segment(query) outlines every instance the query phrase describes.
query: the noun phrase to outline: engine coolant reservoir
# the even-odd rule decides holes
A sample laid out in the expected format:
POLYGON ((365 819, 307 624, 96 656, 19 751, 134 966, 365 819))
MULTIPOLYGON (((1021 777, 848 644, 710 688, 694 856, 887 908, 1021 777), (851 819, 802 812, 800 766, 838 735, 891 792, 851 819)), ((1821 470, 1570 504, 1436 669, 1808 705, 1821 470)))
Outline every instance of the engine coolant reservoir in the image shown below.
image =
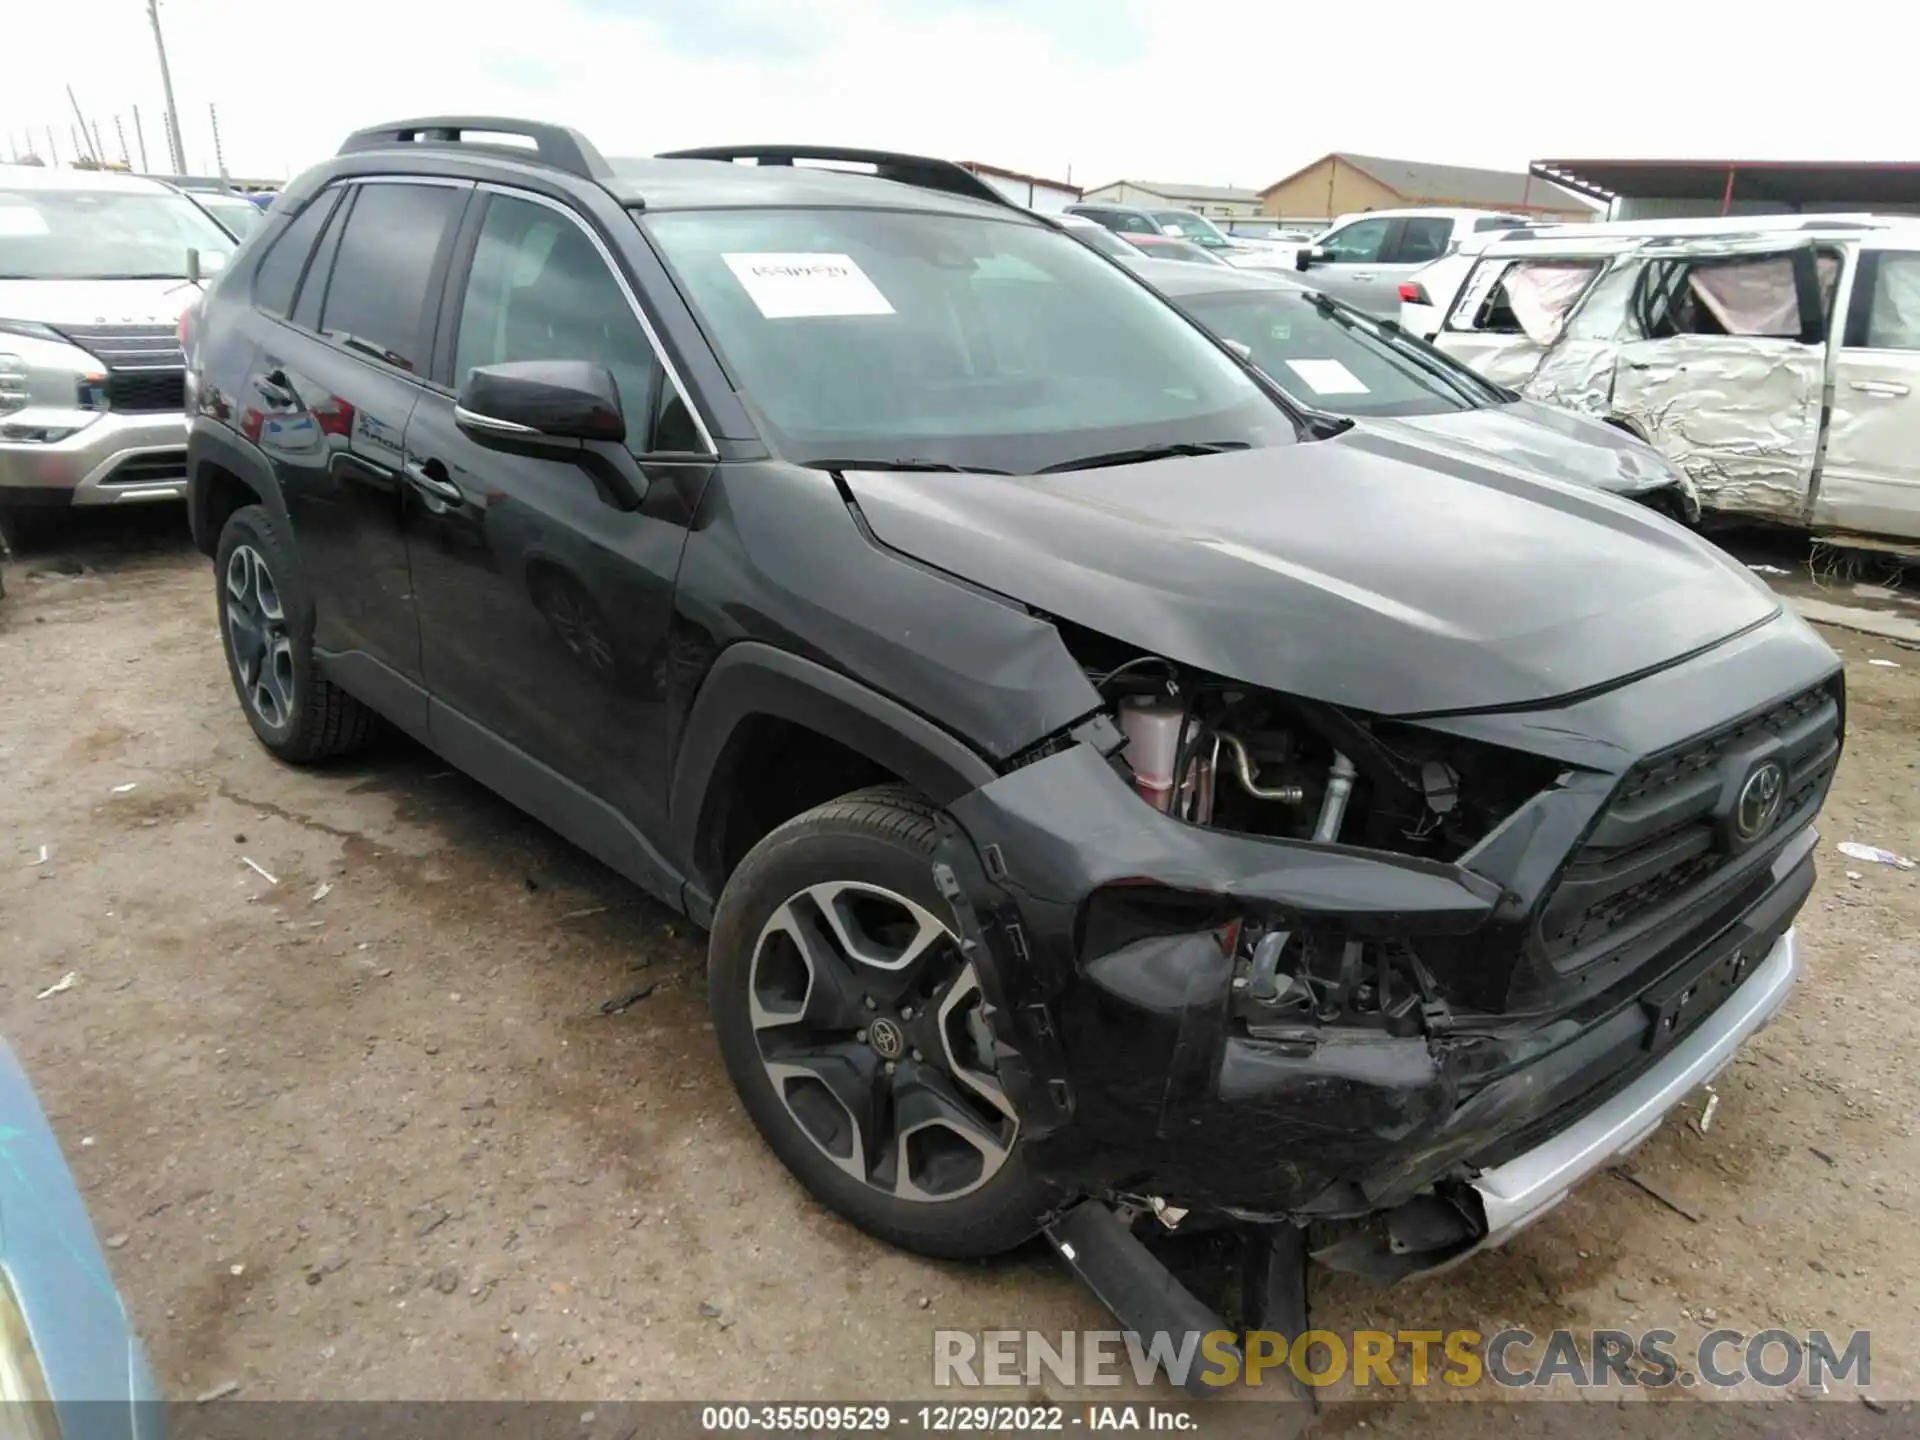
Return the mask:
POLYGON ((1136 787, 1142 798, 1163 812, 1170 810, 1184 709, 1179 703, 1157 696, 1127 696, 1120 704, 1118 721, 1127 742, 1123 755, 1135 775, 1136 787))

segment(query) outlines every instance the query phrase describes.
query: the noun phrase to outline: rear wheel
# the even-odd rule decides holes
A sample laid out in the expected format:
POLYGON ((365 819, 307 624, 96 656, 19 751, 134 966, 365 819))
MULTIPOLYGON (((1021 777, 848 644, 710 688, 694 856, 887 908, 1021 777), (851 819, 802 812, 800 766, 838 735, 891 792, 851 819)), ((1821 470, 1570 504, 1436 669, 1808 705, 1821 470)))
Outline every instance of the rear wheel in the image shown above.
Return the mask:
POLYGON ((852 794, 807 812, 764 838, 743 861, 721 895, 709 947, 710 1006, 723 1057, 743 1103, 769 1145, 816 1197, 864 1229, 905 1248, 944 1257, 979 1257, 1010 1249, 1035 1233, 1049 1206, 1049 1191, 1027 1169, 1016 1113, 997 1076, 978 972, 965 960, 931 873, 935 812, 911 793, 889 787, 852 794))
POLYGON ((373 727, 373 715, 360 702, 325 679, 311 656, 312 608, 287 543, 267 510, 257 505, 236 509, 223 528, 216 556, 219 617, 230 674, 244 712, 257 737, 274 754, 293 763, 309 763, 348 754, 364 745, 373 727))

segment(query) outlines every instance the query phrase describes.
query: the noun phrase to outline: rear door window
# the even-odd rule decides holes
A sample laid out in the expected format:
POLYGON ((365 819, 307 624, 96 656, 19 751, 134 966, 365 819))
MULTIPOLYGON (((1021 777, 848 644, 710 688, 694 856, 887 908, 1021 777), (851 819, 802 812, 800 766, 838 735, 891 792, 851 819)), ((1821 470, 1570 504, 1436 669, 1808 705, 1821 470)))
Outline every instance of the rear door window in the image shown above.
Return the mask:
POLYGON ((344 346, 413 373, 424 370, 431 346, 430 321, 439 298, 428 294, 440 253, 467 198, 467 188, 406 183, 362 184, 341 237, 321 317, 321 332, 344 346))
POLYGON ((1453 221, 1446 217, 1411 217, 1404 220, 1391 258, 1394 263, 1423 264, 1436 260, 1447 251, 1452 239, 1453 221))
POLYGON ((1568 316, 1603 267, 1599 260, 1523 260, 1496 258, 1481 260, 1465 283, 1445 328, 1457 332, 1522 335, 1542 346, 1555 344, 1568 316))

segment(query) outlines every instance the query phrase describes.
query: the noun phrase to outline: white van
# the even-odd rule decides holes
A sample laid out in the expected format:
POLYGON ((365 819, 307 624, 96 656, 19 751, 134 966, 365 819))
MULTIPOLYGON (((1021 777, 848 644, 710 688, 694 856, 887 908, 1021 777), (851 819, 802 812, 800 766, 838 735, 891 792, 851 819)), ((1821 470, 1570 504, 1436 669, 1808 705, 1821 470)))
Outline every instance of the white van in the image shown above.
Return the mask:
POLYGON ((1777 522, 1865 542, 1920 541, 1920 220, 1865 216, 1794 216, 1590 225, 1524 232, 1488 245, 1446 311, 1433 343, 1497 383, 1534 398, 1608 420, 1647 439, 1694 480, 1706 512, 1777 522))

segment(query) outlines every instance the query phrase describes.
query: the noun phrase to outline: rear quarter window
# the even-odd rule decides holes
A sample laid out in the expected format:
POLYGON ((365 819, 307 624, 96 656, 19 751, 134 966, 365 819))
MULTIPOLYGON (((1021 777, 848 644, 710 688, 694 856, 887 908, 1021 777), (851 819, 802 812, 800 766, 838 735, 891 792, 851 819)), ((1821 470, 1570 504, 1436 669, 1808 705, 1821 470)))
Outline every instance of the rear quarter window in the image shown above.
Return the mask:
POLYGON ((271 243, 256 271, 253 286, 254 304, 274 315, 286 316, 291 314, 299 285, 318 240, 339 199, 339 189, 330 189, 313 198, 271 243))

